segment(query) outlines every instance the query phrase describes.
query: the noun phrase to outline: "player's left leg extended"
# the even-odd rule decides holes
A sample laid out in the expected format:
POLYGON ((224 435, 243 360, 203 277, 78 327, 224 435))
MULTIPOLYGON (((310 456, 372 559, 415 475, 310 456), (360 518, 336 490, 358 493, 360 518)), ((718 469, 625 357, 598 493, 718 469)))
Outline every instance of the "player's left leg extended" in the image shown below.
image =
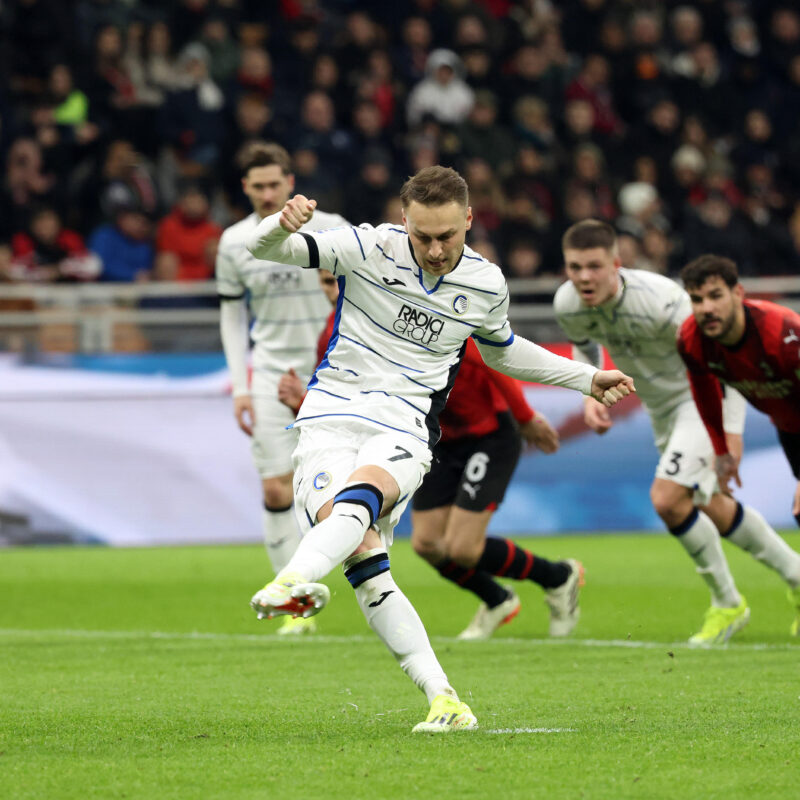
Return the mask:
POLYGON ((789 599, 795 609, 795 618, 792 623, 791 633, 796 636, 800 627, 800 557, 770 525, 757 510, 749 506, 745 506, 728 496, 719 493, 714 495, 705 509, 724 538, 750 554, 757 560, 776 571, 787 582, 789 589, 789 599))

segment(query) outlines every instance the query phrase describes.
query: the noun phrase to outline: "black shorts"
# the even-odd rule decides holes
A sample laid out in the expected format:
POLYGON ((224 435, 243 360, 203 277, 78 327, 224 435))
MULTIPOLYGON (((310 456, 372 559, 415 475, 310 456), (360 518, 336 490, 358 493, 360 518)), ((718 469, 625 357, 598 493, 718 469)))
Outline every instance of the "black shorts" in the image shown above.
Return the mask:
POLYGON ((792 471, 795 478, 800 480, 800 433, 791 433, 779 430, 778 434, 781 445, 788 460, 792 471))
POLYGON ((448 442, 441 442, 434 448, 431 468, 413 498, 413 508, 417 511, 424 511, 439 507, 453 505, 469 511, 481 511, 496 508, 502 500, 520 456, 522 445, 519 433, 509 412, 498 414, 498 429, 484 436, 462 438, 448 442))

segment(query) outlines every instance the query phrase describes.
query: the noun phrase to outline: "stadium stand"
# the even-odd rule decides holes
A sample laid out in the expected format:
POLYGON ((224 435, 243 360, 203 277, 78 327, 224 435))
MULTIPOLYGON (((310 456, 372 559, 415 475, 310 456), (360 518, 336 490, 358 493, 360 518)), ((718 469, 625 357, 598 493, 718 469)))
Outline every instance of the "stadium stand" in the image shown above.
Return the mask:
MULTIPOLYGON (((22 0, 0 6, 0 309, 5 310, 1 345, 13 348, 27 329, 41 331, 41 314, 60 312, 63 324, 81 327, 75 284, 132 281, 127 302, 106 293, 108 313, 141 325, 144 312, 154 319, 212 320, 207 289, 218 231, 247 212, 235 162, 242 147, 256 138, 277 140, 292 152, 298 189, 357 222, 398 218, 397 187, 405 176, 430 162, 455 166, 469 179, 475 216, 470 244, 503 266, 512 282, 516 320, 540 323, 552 318, 541 305, 560 274, 559 235, 568 224, 591 215, 611 221, 619 230, 624 264, 675 276, 682 263, 707 250, 734 257, 745 275, 760 292, 799 292, 800 240, 800 11, 788 0, 692 3, 607 0, 411 0, 403 5, 352 0, 124 0, 22 0), (189 243, 194 222, 185 210, 188 191, 203 220, 202 241, 189 243), (71 283, 35 300, 26 286, 71 283), (179 281, 207 298, 193 303, 190 292, 158 285, 179 281)), ((88 347, 92 341, 135 349, 168 346, 169 337, 73 332, 28 346, 88 347)))

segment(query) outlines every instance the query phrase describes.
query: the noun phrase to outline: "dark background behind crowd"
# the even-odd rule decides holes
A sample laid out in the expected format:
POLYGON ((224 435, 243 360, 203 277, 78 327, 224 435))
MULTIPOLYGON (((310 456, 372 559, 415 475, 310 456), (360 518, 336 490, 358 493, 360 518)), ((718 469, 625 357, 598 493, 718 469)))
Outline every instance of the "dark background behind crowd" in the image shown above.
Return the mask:
POLYGON ((745 275, 794 274, 800 265, 800 12, 796 3, 765 0, 702 0, 693 3, 610 0, 410 0, 402 3, 348 0, 18 0, 0 5, 0 279, 12 281, 143 280, 200 280, 212 277, 215 247, 222 228, 251 211, 240 189, 237 155, 250 140, 274 140, 287 147, 293 158, 298 190, 354 222, 399 221, 398 188, 407 175, 428 164, 453 165, 468 179, 475 220, 469 243, 513 277, 559 273, 559 237, 568 224, 589 216, 610 220, 620 232, 623 263, 674 275, 684 261, 709 250, 734 257, 745 275))

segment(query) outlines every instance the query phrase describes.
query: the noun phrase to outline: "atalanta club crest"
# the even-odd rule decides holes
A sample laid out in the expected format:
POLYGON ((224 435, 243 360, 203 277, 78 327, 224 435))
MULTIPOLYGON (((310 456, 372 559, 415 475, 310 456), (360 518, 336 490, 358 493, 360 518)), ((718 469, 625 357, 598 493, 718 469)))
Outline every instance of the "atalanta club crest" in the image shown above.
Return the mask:
POLYGON ((467 312, 469 305, 469 300, 465 295, 461 294, 455 297, 452 304, 453 309, 457 314, 462 315, 467 312))
POLYGON ((314 489, 319 491, 325 489, 329 485, 331 481, 331 477, 329 473, 325 472, 320 472, 314 477, 313 481, 313 485, 314 489))

